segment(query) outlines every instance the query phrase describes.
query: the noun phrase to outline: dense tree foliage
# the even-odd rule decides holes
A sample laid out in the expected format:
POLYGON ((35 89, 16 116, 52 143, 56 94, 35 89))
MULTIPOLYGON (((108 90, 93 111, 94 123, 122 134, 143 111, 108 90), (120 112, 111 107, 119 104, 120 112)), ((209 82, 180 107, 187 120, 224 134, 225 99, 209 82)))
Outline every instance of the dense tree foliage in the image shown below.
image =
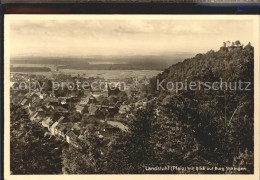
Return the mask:
POLYGON ((59 142, 54 139, 49 140, 50 136, 46 135, 46 134, 39 125, 32 123, 28 118, 28 116, 25 110, 19 106, 11 105, 11 117, 10 130, 11 140, 10 144, 11 152, 10 158, 11 156, 11 172, 14 174, 58 174, 62 172, 61 157, 60 158, 62 142, 59 142))

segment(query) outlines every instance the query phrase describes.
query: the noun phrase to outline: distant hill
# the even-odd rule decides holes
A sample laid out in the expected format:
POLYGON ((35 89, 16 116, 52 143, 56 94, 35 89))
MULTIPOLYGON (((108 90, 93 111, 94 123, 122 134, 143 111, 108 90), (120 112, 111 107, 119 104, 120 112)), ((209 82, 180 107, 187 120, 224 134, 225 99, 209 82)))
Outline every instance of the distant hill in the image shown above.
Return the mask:
POLYGON ((15 57, 11 58, 11 64, 37 64, 52 65, 56 65, 63 69, 67 69, 90 70, 162 70, 166 68, 170 65, 174 63, 178 62, 185 58, 193 56, 191 53, 171 53, 173 54, 150 55, 143 55, 121 56, 104 56, 82 57, 36 57, 38 56, 32 57, 15 57))
POLYGON ((51 70, 50 68, 46 67, 11 67, 10 72, 50 72, 51 70))

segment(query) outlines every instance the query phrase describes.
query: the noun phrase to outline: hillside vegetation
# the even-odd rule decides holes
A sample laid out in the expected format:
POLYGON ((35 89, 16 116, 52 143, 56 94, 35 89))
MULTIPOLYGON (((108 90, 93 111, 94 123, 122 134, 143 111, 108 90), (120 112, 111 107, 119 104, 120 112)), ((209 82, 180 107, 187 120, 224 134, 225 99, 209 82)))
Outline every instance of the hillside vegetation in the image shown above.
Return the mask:
POLYGON ((254 133, 254 105, 253 96, 254 48, 249 44, 243 48, 239 48, 227 51, 227 69, 228 73, 227 78, 228 81, 240 81, 251 82, 250 91, 228 91, 227 102, 227 106, 226 123, 225 123, 224 100, 224 90, 214 91, 212 90, 206 91, 202 89, 198 91, 186 90, 175 92, 161 90, 157 91, 156 86, 157 79, 172 81, 204 81, 214 82, 224 78, 224 50, 222 46, 218 52, 210 51, 205 54, 199 54, 194 57, 173 65, 157 76, 152 79, 150 85, 142 88, 143 94, 139 100, 147 101, 147 106, 144 108, 135 109, 124 118, 129 127, 129 132, 121 134, 101 155, 98 150, 100 150, 100 144, 97 140, 91 139, 91 147, 87 153, 76 153, 69 149, 63 152, 63 156, 67 157, 72 154, 82 160, 77 162, 70 158, 66 158, 63 164, 67 173, 76 173, 80 167, 80 172, 93 173, 102 173, 117 174, 128 173, 133 174, 156 173, 217 173, 253 173, 254 133), (177 169, 173 171, 169 170, 149 171, 149 167, 165 167, 167 166, 190 167, 197 167, 201 166, 210 167, 218 167, 219 169, 201 171, 194 169, 187 171, 188 170, 177 169), (231 170, 226 167, 245 168, 242 170, 231 170))

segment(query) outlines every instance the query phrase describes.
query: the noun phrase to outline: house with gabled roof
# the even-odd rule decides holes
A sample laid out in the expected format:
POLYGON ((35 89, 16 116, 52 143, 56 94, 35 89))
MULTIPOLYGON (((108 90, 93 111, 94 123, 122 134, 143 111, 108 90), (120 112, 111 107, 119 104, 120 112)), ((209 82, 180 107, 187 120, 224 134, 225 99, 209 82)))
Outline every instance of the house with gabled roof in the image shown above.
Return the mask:
POLYGON ((28 106, 30 101, 27 99, 23 99, 21 103, 19 103, 23 106, 28 106))
POLYGON ((75 107, 77 112, 82 113, 84 109, 84 107, 82 106, 76 105, 76 107, 75 107))
POLYGON ((72 131, 68 131, 66 134, 66 141, 69 143, 75 142, 78 136, 79 135, 77 135, 72 131))
POLYGON ((66 127, 65 125, 59 123, 56 127, 55 130, 55 134, 59 135, 60 136, 65 137, 65 133, 66 127))
POLYGON ((62 116, 56 121, 61 122, 66 118, 63 116, 62 116))
POLYGON ((95 115, 95 114, 98 109, 95 104, 90 104, 89 108, 88 106, 89 115, 95 115))
POLYGON ((88 104, 89 100, 89 98, 92 96, 90 95, 89 95, 86 97, 81 98, 79 104, 84 105, 88 104))
POLYGON ((37 110, 37 112, 44 112, 43 107, 39 107, 37 110))
POLYGON ((45 117, 47 118, 43 119, 42 124, 42 126, 48 128, 49 130, 50 126, 55 122, 53 121, 51 121, 53 120, 49 117, 45 117))
POLYGON ((30 118, 31 121, 34 121, 36 118, 38 114, 38 112, 36 112, 33 114, 32 115, 30 118))
POLYGON ((69 98, 66 97, 58 97, 59 103, 63 105, 63 104, 67 104, 68 103, 67 99, 69 98))
POLYGON ((82 98, 81 97, 80 104, 83 105, 84 105, 92 103, 96 103, 96 98, 91 94, 93 93, 89 93, 88 95, 82 98))
POLYGON ((60 122, 57 122, 53 123, 54 124, 50 127, 50 131, 52 135, 56 135, 55 132, 56 127, 59 123, 60 122))

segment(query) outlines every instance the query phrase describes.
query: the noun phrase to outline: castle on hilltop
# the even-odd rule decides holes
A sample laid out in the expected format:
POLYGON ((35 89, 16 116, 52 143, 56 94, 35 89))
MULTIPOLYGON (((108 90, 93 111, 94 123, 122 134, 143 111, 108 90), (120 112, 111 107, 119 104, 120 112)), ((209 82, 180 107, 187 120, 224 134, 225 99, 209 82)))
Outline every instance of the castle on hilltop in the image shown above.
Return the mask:
POLYGON ((228 50, 229 51, 233 50, 234 49, 238 49, 236 48, 241 49, 243 48, 243 44, 241 44, 239 40, 236 41, 231 43, 230 41, 223 42, 225 43, 228 50))

